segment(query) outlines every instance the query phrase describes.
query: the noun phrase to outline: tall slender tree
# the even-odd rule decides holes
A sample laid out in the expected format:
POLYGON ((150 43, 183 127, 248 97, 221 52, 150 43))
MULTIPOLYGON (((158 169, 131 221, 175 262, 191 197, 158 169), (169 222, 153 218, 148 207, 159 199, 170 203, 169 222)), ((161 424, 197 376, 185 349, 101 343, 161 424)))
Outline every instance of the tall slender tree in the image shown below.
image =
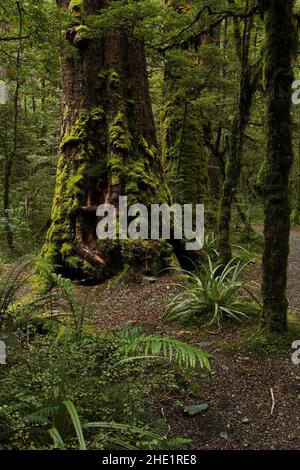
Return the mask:
POLYGON ((268 137, 266 159, 262 168, 260 181, 264 197, 265 226, 264 231, 265 243, 263 257, 263 283, 262 287, 263 301, 263 325, 272 331, 281 332, 287 330, 287 312, 288 304, 286 295, 287 275, 287 266, 289 250, 290 216, 290 206, 288 190, 290 169, 293 161, 291 109, 291 86, 293 78, 292 65, 292 55, 295 30, 292 16, 294 0, 269 0, 264 2, 264 16, 266 35, 266 81, 267 97, 268 137))
POLYGON ((11 182, 13 166, 17 156, 18 148, 19 109, 20 103, 19 103, 21 83, 20 74, 23 46, 23 15, 21 3, 17 0, 16 5, 16 12, 18 19, 18 26, 17 47, 14 68, 14 76, 13 109, 14 118, 13 116, 13 134, 12 145, 10 149, 5 143, 6 150, 5 155, 5 163, 3 183, 3 219, 5 222, 5 228, 7 244, 10 251, 14 251, 14 234, 11 225, 11 218, 10 214, 11 208, 11 182))
MULTIPOLYGON (((232 216, 232 205, 235 199, 241 172, 241 162, 244 140, 244 134, 249 121, 252 102, 256 90, 258 77, 260 76, 259 67, 257 72, 255 64, 251 66, 249 58, 249 51, 253 19, 250 15, 243 20, 244 25, 242 37, 240 38, 241 42, 237 41, 236 50, 240 65, 240 78, 239 95, 237 109, 232 126, 229 151, 225 169, 225 175, 220 202, 218 224, 219 246, 220 256, 225 264, 229 262, 232 256, 230 240, 230 227, 232 216)), ((236 17, 234 19, 234 26, 235 36, 240 36, 239 29, 236 17)), ((253 11, 253 6, 251 1, 247 6, 249 12, 253 11)))

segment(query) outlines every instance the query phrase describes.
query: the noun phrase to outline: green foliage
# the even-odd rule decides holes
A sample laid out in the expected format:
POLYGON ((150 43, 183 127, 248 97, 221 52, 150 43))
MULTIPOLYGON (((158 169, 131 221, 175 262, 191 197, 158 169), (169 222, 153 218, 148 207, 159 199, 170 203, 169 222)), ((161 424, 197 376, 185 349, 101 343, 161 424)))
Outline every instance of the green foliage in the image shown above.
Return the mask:
MULTIPOLYGON (((130 151, 132 147, 131 141, 131 137, 128 129, 124 129, 124 124, 125 120, 123 115, 119 112, 115 117, 113 121, 109 126, 109 138, 112 146, 117 149, 130 151)), ((113 79, 118 81, 118 78, 113 79)))
POLYGON ((51 293, 43 294, 38 292, 31 284, 32 268, 33 260, 27 261, 23 261, 12 267, 11 267, 2 275, 0 283, 0 326, 6 330, 25 329, 28 334, 36 329, 47 330, 47 322, 53 320, 53 310, 57 307, 58 298, 51 293))
POLYGON ((239 261, 233 259, 224 267, 221 265, 214 266, 209 256, 207 266, 203 267, 199 274, 184 272, 186 276, 186 285, 180 285, 182 291, 174 297, 168 305, 168 309, 163 318, 166 321, 183 321, 191 323, 196 323, 208 318, 208 324, 215 326, 220 329, 225 320, 238 321, 244 321, 250 316, 259 314, 259 306, 254 296, 249 289, 249 283, 240 279, 242 273, 246 266, 239 261))
POLYGON ((293 317, 291 317, 288 331, 283 334, 278 334, 270 332, 264 329, 260 329, 258 332, 252 333, 248 333, 244 339, 238 344, 239 348, 248 352, 253 353, 261 357, 272 355, 285 354, 285 351, 290 350, 292 342, 299 338, 300 332, 300 326, 298 320, 293 317))
POLYGON ((77 16, 79 16, 83 14, 84 10, 84 0, 71 0, 69 6, 69 8, 70 12, 71 12, 77 16))
MULTIPOLYGON (((122 431, 126 431, 130 433, 138 433, 140 436, 149 441, 149 439, 159 441, 161 440, 160 436, 146 430, 128 425, 112 422, 96 422, 86 423, 82 425, 76 409, 73 403, 69 400, 63 402, 63 405, 66 409, 71 419, 78 441, 78 450, 87 450, 87 445, 84 436, 84 429, 102 430, 122 431)), ((62 437, 57 428, 53 427, 48 431, 56 448, 65 450, 66 446, 62 437)), ((138 449, 134 446, 121 440, 119 437, 113 440, 119 447, 132 450, 136 450, 138 449)))
POLYGON ((123 362, 139 359, 144 359, 148 357, 156 357, 164 359, 170 362, 175 362, 179 364, 179 366, 187 368, 194 368, 199 364, 200 367, 210 369, 207 354, 197 348, 195 348, 183 342, 173 338, 165 336, 160 337, 158 336, 141 334, 137 336, 130 336, 127 338, 132 340, 128 344, 128 352, 140 351, 142 354, 141 356, 127 357, 123 362))
POLYGON ((218 241, 216 235, 213 233, 205 233, 203 246, 202 250, 205 254, 205 255, 211 259, 217 258, 218 256, 217 245, 218 247, 218 241))
POLYGON ((209 367, 207 355, 199 350, 174 339, 143 335, 137 335, 131 331, 112 336, 95 334, 78 338, 68 326, 57 338, 51 335, 34 337, 30 345, 20 347, 14 342, 8 344, 8 354, 10 358, 9 371, 0 369, 1 394, 0 419, 0 446, 5 449, 14 448, 51 448, 53 441, 55 448, 82 449, 86 448, 99 449, 115 447, 134 448, 149 448, 159 446, 169 446, 165 436, 152 431, 145 423, 146 416, 144 406, 154 406, 148 398, 152 387, 161 388, 165 375, 161 375, 159 363, 143 377, 145 362, 155 358, 166 359, 178 364, 182 367, 209 367), (144 357, 136 356, 136 352, 142 353, 144 357))
MULTIPOLYGON (((13 234, 15 253, 8 253, 10 260, 14 256, 30 253, 40 246, 50 214, 50 207, 55 175, 56 154, 59 136, 60 109, 59 58, 59 32, 58 28, 62 27, 62 20, 54 3, 42 0, 15 1, 8 0, 0 6, 1 29, 0 36, 20 37, 23 39, 11 41, 0 41, 1 83, 5 85, 8 96, 6 103, 0 105, 0 166, 2 175, 7 171, 9 190, 9 207, 6 214, 0 221, 0 230, 1 240, 0 249, 1 257, 7 256, 7 246, 5 234, 8 228, 13 234), (17 107, 13 98, 17 97, 17 107)), ((4 201, 1 196, 0 209, 2 215, 4 201)), ((1 186, 1 195, 7 182, 2 181, 1 186)))
POLYGON ((10 270, 4 277, 1 277, 0 292, 0 330, 3 325, 3 323, 8 313, 13 306, 17 298, 17 296, 20 292, 26 281, 26 278, 24 278, 24 272, 30 263, 23 265, 19 265, 10 270))
POLYGON ((245 263, 255 263, 257 255, 250 251, 246 248, 242 246, 233 244, 232 246, 232 250, 234 258, 242 261, 245 263))

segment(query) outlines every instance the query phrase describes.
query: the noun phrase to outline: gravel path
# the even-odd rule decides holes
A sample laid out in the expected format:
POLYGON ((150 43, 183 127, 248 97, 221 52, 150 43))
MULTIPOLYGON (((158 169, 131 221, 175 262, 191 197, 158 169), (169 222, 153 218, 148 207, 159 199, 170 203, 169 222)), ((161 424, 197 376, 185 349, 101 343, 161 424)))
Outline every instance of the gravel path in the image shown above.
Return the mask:
POLYGON ((289 259, 288 282, 288 297, 290 305, 290 309, 294 312, 300 315, 300 230, 292 230, 290 236, 290 255, 289 259))

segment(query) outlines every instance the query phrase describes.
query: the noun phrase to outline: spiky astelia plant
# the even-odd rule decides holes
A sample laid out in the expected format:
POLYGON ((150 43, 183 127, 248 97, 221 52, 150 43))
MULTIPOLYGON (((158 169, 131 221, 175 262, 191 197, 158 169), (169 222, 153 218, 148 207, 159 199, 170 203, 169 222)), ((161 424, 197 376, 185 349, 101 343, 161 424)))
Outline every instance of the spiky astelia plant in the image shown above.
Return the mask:
POLYGON ((220 330, 222 323, 226 320, 230 320, 241 321, 245 320, 250 316, 259 314, 260 308, 259 302, 250 289, 250 283, 241 279, 241 274, 249 263, 243 263, 234 258, 224 267, 220 264, 214 265, 209 255, 206 267, 205 265, 198 274, 184 271, 186 280, 185 284, 178 284, 182 291, 174 297, 168 305, 167 311, 163 316, 164 321, 181 321, 193 323, 206 320, 210 326, 215 326, 220 330))

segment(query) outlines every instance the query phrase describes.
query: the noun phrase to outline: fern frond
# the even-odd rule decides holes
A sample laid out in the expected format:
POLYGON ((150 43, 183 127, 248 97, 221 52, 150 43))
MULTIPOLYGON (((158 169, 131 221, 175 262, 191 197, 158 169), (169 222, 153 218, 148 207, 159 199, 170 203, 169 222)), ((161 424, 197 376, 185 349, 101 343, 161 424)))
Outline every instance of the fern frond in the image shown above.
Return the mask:
MULTIPOLYGON (((183 367, 195 368, 198 362, 200 367, 210 369, 210 366, 207 353, 184 342, 168 336, 161 336, 140 334, 127 343, 127 350, 128 354, 137 351, 141 353, 143 358, 151 357, 162 358, 170 362, 174 362, 183 367)), ((131 358, 129 357, 121 362, 125 362, 131 358)))

